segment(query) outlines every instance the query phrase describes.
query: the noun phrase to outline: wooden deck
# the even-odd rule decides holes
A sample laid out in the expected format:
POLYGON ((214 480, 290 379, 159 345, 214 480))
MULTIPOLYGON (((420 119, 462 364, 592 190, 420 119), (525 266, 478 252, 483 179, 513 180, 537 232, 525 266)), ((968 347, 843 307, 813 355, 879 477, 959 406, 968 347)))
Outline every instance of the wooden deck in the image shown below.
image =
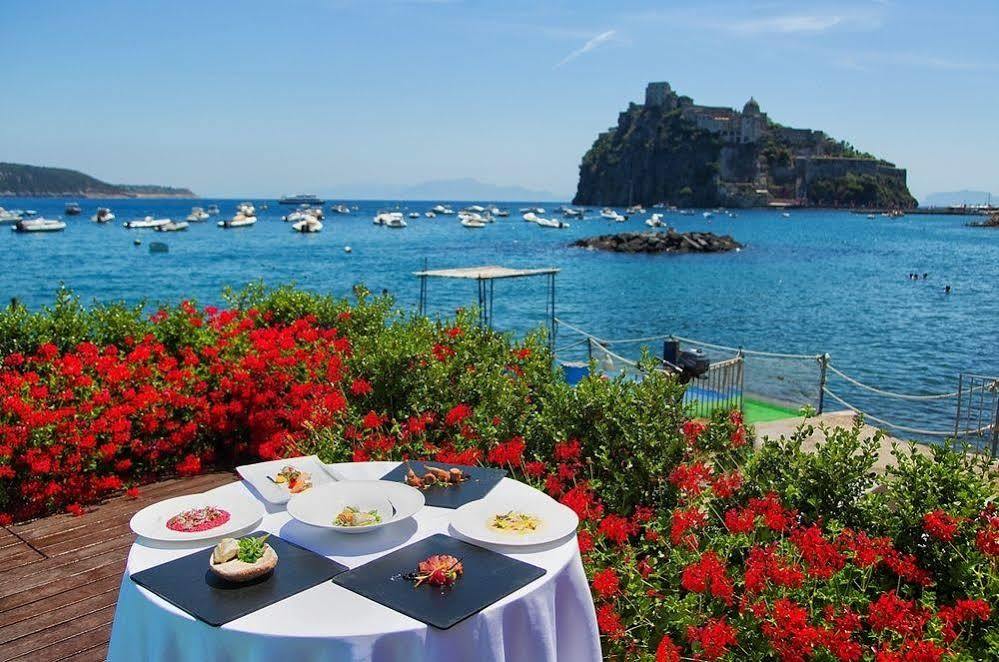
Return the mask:
POLYGON ((134 513, 153 502, 179 495, 200 492, 236 480, 233 473, 216 473, 185 479, 174 479, 142 487, 138 499, 119 497, 91 509, 83 516, 57 515, 34 521, 0 528, 0 662, 11 660, 105 660, 119 587, 129 549, 134 540, 128 522, 134 513))

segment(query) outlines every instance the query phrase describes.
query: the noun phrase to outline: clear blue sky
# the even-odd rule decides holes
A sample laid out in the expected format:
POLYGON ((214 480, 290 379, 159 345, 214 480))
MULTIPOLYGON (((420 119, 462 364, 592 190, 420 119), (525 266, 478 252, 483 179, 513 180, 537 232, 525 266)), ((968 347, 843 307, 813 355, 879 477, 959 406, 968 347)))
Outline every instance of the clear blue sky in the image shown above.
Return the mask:
POLYGON ((999 4, 993 0, 846 2, 591 2, 363 0, 124 1, 0 0, 0 84, 5 100, 0 122, 0 160, 72 167, 112 182, 184 185, 203 195, 243 196, 311 190, 347 196, 431 180, 465 177, 568 194, 574 191, 580 156, 631 100, 640 101, 647 80, 667 80, 700 103, 739 106, 752 94, 773 119, 789 125, 820 129, 908 168, 914 194, 963 188, 999 189, 999 4))

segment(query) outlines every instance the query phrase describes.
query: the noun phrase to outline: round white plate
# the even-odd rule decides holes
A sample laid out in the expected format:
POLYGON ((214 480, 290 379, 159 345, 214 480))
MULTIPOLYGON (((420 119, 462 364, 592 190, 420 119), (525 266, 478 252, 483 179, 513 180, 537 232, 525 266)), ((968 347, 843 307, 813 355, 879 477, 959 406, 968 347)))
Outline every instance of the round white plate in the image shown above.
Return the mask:
POLYGON ((450 523, 458 533, 472 540, 488 544, 522 546, 542 544, 558 540, 573 533, 580 522, 574 510, 536 491, 528 494, 498 495, 471 502, 455 510, 450 523), (520 512, 538 517, 542 522, 537 529, 529 533, 506 532, 493 529, 488 525, 494 515, 507 513, 511 511, 520 512))
POLYGON ((288 513, 295 519, 305 524, 344 533, 365 533, 412 516, 424 506, 425 500, 423 493, 413 487, 394 481, 368 480, 364 481, 342 481, 314 487, 309 491, 294 495, 287 505, 288 513), (346 527, 333 524, 337 516, 348 505, 365 512, 376 509, 381 516, 382 522, 365 526, 346 527))
POLYGON ((245 494, 224 494, 202 493, 171 498, 148 506, 135 514, 130 521, 130 527, 135 534, 149 539, 168 542, 181 542, 206 540, 227 536, 254 526, 260 522, 265 513, 263 505, 257 499, 245 494), (230 518, 225 524, 209 530, 197 532, 179 532, 167 528, 166 523, 170 518, 184 511, 205 506, 215 506, 230 513, 230 518))

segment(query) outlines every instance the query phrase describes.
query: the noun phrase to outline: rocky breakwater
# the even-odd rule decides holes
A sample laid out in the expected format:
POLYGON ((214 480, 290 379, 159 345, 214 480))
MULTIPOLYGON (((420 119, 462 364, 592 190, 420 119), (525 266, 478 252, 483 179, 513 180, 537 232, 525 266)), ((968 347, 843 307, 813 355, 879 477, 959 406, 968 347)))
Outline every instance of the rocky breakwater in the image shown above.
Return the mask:
POLYGON ((665 232, 629 232, 585 238, 576 241, 571 245, 594 250, 604 250, 623 253, 702 253, 725 252, 741 249, 743 245, 728 235, 719 235, 709 232, 689 232, 681 233, 671 229, 665 232))

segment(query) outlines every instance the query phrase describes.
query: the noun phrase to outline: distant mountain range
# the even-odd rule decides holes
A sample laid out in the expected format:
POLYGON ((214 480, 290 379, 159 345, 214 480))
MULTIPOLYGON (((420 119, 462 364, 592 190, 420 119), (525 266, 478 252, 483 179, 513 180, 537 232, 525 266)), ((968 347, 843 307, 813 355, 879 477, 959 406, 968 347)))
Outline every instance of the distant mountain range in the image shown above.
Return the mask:
POLYGON ((17 197, 69 197, 92 198, 134 198, 151 197, 194 198, 198 197, 189 189, 154 185, 133 185, 111 184, 97 179, 76 170, 11 163, 0 163, 0 196, 17 197))
POLYGON ((506 201, 560 201, 568 199, 568 195, 561 195, 545 190, 539 190, 513 185, 497 185, 483 182, 473 178, 458 178, 443 180, 434 180, 408 186, 396 186, 377 184, 366 184, 344 185, 342 189, 327 196, 331 198, 370 199, 428 200, 493 202, 506 201))
POLYGON ((927 207, 936 207, 970 205, 982 205, 987 204, 991 201, 992 204, 999 204, 999 195, 992 194, 984 191, 968 190, 960 190, 949 192, 939 192, 930 194, 920 201, 920 206, 927 207))

